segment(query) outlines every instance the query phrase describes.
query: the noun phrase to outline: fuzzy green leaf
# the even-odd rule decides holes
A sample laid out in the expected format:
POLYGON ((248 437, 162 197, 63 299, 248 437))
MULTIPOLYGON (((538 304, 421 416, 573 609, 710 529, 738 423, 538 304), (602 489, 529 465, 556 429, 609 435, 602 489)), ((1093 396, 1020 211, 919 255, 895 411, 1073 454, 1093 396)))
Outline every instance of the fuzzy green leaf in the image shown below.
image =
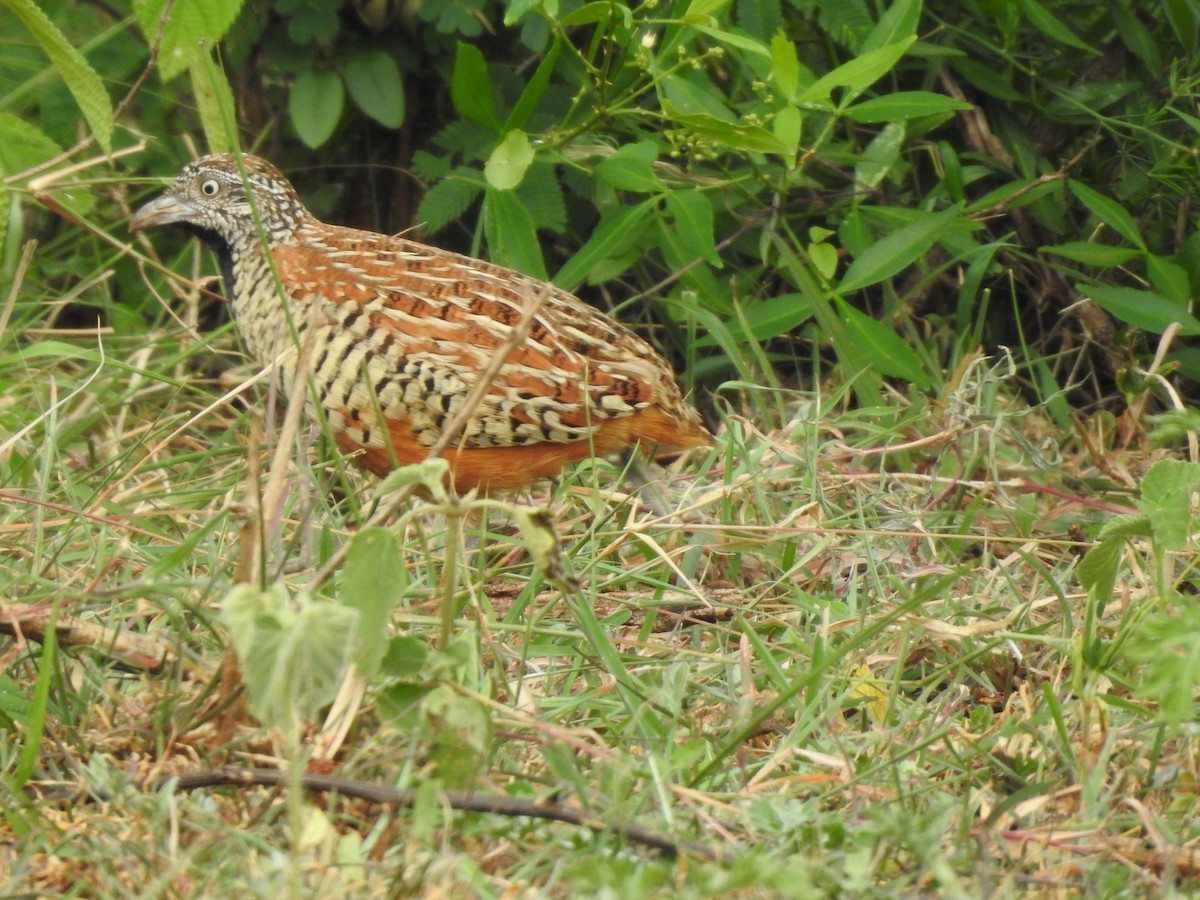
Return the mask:
MULTIPOLYGON (((159 75, 165 83, 188 69, 196 54, 207 54, 214 48, 236 20, 245 0, 175 0, 170 10, 170 16, 163 30, 158 63, 159 75)), ((133 8, 147 41, 153 41, 157 34, 168 0, 134 0, 133 8)))
POLYGON ((111 151, 113 134, 115 125, 111 101, 99 76, 79 51, 74 48, 41 8, 31 0, 5 0, 6 4, 31 33, 48 57, 70 91, 100 146, 107 152, 111 151))
POLYGON ((417 211, 417 220, 427 234, 436 233, 451 221, 458 219, 487 187, 478 169, 460 166, 428 190, 422 198, 417 211))
POLYGON ((378 527, 360 529, 351 539, 345 564, 339 595, 342 604, 358 611, 357 637, 354 663, 359 672, 369 679, 376 674, 387 649, 387 629, 394 611, 408 586, 408 573, 399 541, 394 531, 378 527))
POLYGON ((320 709, 334 699, 348 664, 359 613, 355 610, 329 601, 314 601, 302 592, 292 604, 283 585, 276 584, 265 590, 242 583, 229 592, 222 606, 222 617, 228 629, 242 669, 251 712, 267 726, 288 729, 313 718, 320 709))

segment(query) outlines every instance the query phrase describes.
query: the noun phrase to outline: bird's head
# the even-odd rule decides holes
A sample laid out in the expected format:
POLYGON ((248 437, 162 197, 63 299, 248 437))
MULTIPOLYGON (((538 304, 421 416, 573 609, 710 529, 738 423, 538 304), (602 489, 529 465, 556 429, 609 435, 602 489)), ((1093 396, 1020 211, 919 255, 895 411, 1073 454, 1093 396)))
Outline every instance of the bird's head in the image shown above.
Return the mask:
POLYGON ((178 226, 201 237, 210 244, 229 247, 243 240, 258 240, 262 234, 271 242, 285 242, 301 224, 311 218, 289 181, 270 163, 258 157, 244 154, 240 161, 234 154, 216 154, 199 158, 187 164, 173 184, 162 194, 137 210, 129 225, 131 232, 166 225, 178 226))

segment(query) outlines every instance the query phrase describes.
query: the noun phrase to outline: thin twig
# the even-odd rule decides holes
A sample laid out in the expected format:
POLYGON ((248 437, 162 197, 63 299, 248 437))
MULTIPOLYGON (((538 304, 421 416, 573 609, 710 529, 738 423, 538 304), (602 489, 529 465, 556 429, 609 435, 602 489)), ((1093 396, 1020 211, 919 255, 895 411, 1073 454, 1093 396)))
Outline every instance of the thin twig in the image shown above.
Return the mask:
MULTIPOLYGON (((684 853, 717 862, 724 855, 709 846, 691 841, 676 841, 648 828, 621 820, 608 819, 579 808, 556 803, 539 802, 518 797, 463 791, 446 791, 442 794, 448 806, 459 811, 486 813, 505 816, 534 818, 561 822, 617 835, 633 843, 659 850, 671 858, 684 853)), ((159 790, 172 785, 178 790, 193 790, 222 786, 253 786, 286 787, 289 776, 285 771, 260 768, 224 768, 211 771, 166 777, 152 784, 150 789, 159 790)), ((305 789, 325 793, 334 793, 379 804, 400 808, 412 807, 417 791, 328 775, 301 773, 300 782, 305 789)))

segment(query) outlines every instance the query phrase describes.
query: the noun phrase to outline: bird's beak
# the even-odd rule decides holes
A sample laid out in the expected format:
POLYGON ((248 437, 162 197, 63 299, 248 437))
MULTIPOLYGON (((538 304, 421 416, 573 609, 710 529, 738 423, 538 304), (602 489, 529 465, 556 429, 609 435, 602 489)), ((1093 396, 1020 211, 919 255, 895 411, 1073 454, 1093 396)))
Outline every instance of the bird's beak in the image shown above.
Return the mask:
POLYGON ((129 231, 134 232, 154 227, 188 221, 198 214, 198 210, 193 206, 168 193, 151 200, 136 211, 129 224, 129 231))

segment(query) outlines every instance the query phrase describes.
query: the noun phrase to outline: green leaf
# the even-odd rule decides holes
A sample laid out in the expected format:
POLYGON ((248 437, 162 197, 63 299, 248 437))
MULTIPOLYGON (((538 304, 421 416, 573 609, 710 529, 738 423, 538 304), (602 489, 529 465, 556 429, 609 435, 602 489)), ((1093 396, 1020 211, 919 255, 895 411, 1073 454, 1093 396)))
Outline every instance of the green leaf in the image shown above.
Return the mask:
POLYGON ((657 200, 650 198, 636 205, 617 207, 607 210, 589 238, 558 272, 553 279, 556 284, 567 290, 574 290, 599 265, 610 258, 619 255, 639 240, 657 200))
POLYGON ((797 99, 798 103, 816 103, 828 100, 835 88, 845 88, 850 95, 858 94, 889 72, 904 55, 915 40, 915 36, 910 35, 899 42, 868 51, 827 73, 803 91, 797 99))
POLYGON ((367 115, 385 127, 395 129, 403 123, 405 116, 405 100, 401 72, 394 58, 380 49, 357 54, 350 59, 342 73, 347 90, 358 107, 367 115))
POLYGON ((454 107, 462 116, 499 134, 501 127, 497 114, 486 62, 481 52, 472 45, 459 42, 451 82, 451 96, 454 107))
POLYGON ((795 45, 781 30, 772 37, 770 44, 770 51, 772 63, 771 77, 780 95, 786 99, 793 99, 799 88, 800 65, 795 45))
POLYGON ((1148 254, 1146 258, 1147 275, 1153 287, 1169 300, 1185 307, 1190 303, 1192 298, 1188 271, 1182 266, 1170 259, 1156 254, 1148 254))
POLYGON ((1095 56, 1101 55, 1099 50, 1081 40, 1064 24, 1036 0, 1017 0, 1017 4, 1021 9, 1029 23, 1048 37, 1062 44, 1095 56))
MULTIPOLYGON (((745 306, 741 316, 728 322, 728 331, 735 343, 742 346, 748 338, 758 342, 762 342, 790 333, 813 316, 812 305, 803 294, 790 293, 779 295, 745 306)), ((718 342, 712 335, 703 335, 697 341, 697 347, 713 346, 718 342)))
POLYGON ((1192 514, 1193 498, 1200 483, 1200 464, 1176 460, 1164 460, 1156 463, 1147 470, 1141 481, 1141 497, 1137 503, 1138 509, 1149 519, 1156 541, 1166 550, 1182 550, 1188 546, 1190 536, 1195 530, 1195 519, 1192 514))
POLYGON ((855 180, 865 186, 872 189, 877 188, 896 165, 904 147, 907 130, 905 126, 898 122, 889 122, 872 140, 862 153, 855 166, 855 180))
POLYGON ((189 77, 209 152, 232 152, 238 148, 236 109, 232 90, 225 75, 209 54, 197 54, 193 56, 189 71, 189 77))
POLYGON ((429 235, 435 233, 447 224, 461 216, 486 188, 486 184, 479 170, 461 165, 428 190, 422 198, 417 211, 417 221, 429 235))
POLYGON ((428 692, 421 705, 430 737, 429 756, 437 776, 448 788, 465 790, 471 788, 490 744, 492 735, 491 716, 479 701, 461 694, 448 686, 442 685, 428 692))
POLYGON ((1069 184, 1071 191, 1081 203, 1099 219, 1131 243, 1141 249, 1147 249, 1135 220, 1120 204, 1083 183, 1073 179, 1069 184))
POLYGON ((854 342, 856 351, 870 360, 872 368, 884 375, 906 379, 921 389, 928 389, 930 382, 917 354, 896 332, 882 323, 862 313, 837 297, 837 307, 848 334, 848 339, 854 342))
POLYGON ((847 294, 879 282, 899 273, 914 263, 943 236, 952 223, 965 222, 961 205, 956 205, 941 212, 924 214, 915 221, 902 227, 866 248, 849 266, 837 288, 840 293, 847 294))
POLYGON ((1140 255, 1139 251, 1127 248, 1106 245, 1085 241, 1074 241, 1056 245, 1040 246, 1039 252, 1059 256, 1083 264, 1099 267, 1114 267, 1124 265, 1134 258, 1140 255))
POLYGON ((1097 601, 1106 602, 1112 598, 1125 540, 1118 538, 1113 538, 1100 542, 1087 551, 1077 570, 1080 583, 1097 601))
MULTIPOLYGON (((861 53, 894 44, 902 40, 910 38, 916 34, 922 13, 922 0, 898 0, 889 4, 859 48, 861 53)), ((846 4, 850 9, 854 8, 852 4, 846 4)))
POLYGON ((684 251, 695 257, 699 257, 719 269, 724 264, 716 251, 714 235, 714 211, 709 198, 699 189, 681 189, 668 192, 665 196, 666 206, 675 223, 675 229, 684 251))
POLYGON ((522 181, 528 168, 534 159, 534 151, 526 133, 517 129, 507 133, 489 156, 484 168, 484 175, 490 186, 496 190, 507 191, 516 188, 522 181))
POLYGON ((335 697, 347 667, 358 618, 357 611, 333 602, 312 600, 304 593, 299 594, 293 607, 283 586, 277 583, 265 590, 243 583, 233 588, 222 603, 222 616, 241 665, 252 714, 269 727, 291 729, 312 718, 335 697))
POLYGON ((547 88, 561 50, 561 41, 556 34, 555 40, 530 79, 526 84, 505 123, 505 129, 525 129, 530 117, 536 109, 547 88))
POLYGON ((484 234, 488 241, 489 255, 492 261, 546 281, 547 275, 545 265, 533 220, 521 201, 519 195, 511 191, 489 189, 485 195, 483 205, 483 218, 484 234))
POLYGON ((553 164, 542 160, 536 160, 527 173, 526 177, 517 191, 518 196, 532 218, 537 231, 550 231, 557 234, 564 234, 567 217, 566 206, 563 190, 553 164))
POLYGON ((1187 312, 1184 307, 1153 292, 1120 286, 1089 284, 1079 284, 1075 287, 1083 294, 1090 297, 1105 310, 1121 321, 1151 333, 1162 334, 1172 323, 1179 323, 1182 327, 1180 334, 1187 336, 1200 334, 1200 321, 1187 312))
POLYGON ((392 470, 383 481, 378 490, 381 495, 400 490, 411 485, 420 485, 436 497, 444 493, 444 481, 449 468, 448 460, 439 457, 400 467, 392 470))
POLYGON ((1129 646, 1129 658, 1146 666, 1131 682, 1137 694, 1155 700, 1159 707, 1159 716, 1174 729, 1182 725, 1190 726, 1195 722, 1197 690, 1200 686, 1200 611, 1188 598, 1178 597, 1176 601, 1162 606, 1137 625, 1134 637, 1129 646))
POLYGON ((669 103, 664 102, 664 108, 674 123, 681 127, 690 129, 698 138, 736 150, 755 152, 784 154, 788 152, 788 147, 770 132, 760 126, 739 124, 724 121, 708 114, 678 114, 669 103))
POLYGON ((720 42, 744 51, 769 59, 771 55, 769 49, 759 41, 743 35, 705 24, 697 24, 692 26, 698 31, 720 42))
POLYGON ((789 167, 794 166, 794 161, 799 149, 803 128, 802 116, 800 110, 793 106, 786 106, 779 110, 772 121, 772 132, 785 148, 789 167))
POLYGON ((356 648, 354 663, 359 672, 369 679, 376 674, 387 649, 388 629, 394 611, 407 589, 409 579, 400 542, 393 531, 377 527, 367 527, 354 534, 350 541, 338 596, 341 604, 358 611, 356 648))
POLYGON ((106 153, 111 152, 113 134, 115 125, 111 101, 99 76, 79 51, 74 48, 40 7, 31 0, 5 0, 7 5, 38 42, 73 96, 97 141, 106 153))
POLYGON ((314 149, 323 145, 332 135, 341 117, 344 106, 345 92, 343 81, 336 72, 326 69, 306 69, 298 76, 289 93, 289 114, 294 128, 305 144, 314 149))
POLYGON ((595 169, 597 178, 617 189, 635 192, 655 192, 661 190, 663 186, 654 170, 654 165, 658 157, 658 149, 654 142, 646 140, 620 147, 615 153, 600 162, 595 169))
POLYGON ((944 114, 956 111, 974 109, 973 105, 941 94, 923 91, 901 91, 870 99, 843 110, 844 114, 853 121, 863 124, 872 124, 897 121, 923 116, 944 114))
MULTIPOLYGON (((164 82, 168 82, 189 68, 197 54, 207 55, 216 46, 236 20, 245 0, 175 0, 163 32, 158 61, 158 73, 164 82)), ((134 0, 133 9, 148 43, 156 38, 168 0, 134 0)))

